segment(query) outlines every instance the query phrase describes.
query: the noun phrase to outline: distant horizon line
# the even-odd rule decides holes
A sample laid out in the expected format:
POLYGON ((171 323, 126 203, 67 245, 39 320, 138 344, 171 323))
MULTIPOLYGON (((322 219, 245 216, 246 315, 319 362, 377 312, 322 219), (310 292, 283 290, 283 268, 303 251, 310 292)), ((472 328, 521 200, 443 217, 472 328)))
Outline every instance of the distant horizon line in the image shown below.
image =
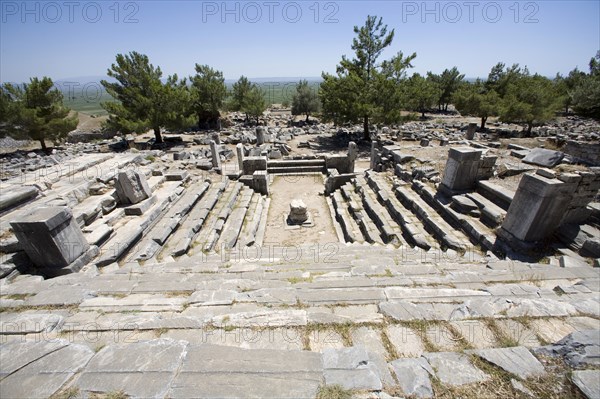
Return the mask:
MULTIPOLYGON (((248 80, 255 83, 282 82, 296 82, 300 80, 306 80, 310 82, 321 81, 324 79, 320 76, 281 76, 275 77, 247 77, 248 80)), ((102 80, 114 81, 116 80, 107 76, 95 75, 71 77, 57 79, 51 78, 55 84, 59 84, 69 82, 73 82, 81 84, 94 83, 98 83, 102 80)), ((472 83, 478 79, 486 79, 481 77, 465 77, 464 80, 472 83)), ((25 81, 21 82, 7 81, 0 81, 0 84, 10 83, 11 84, 19 84, 28 83, 25 81)), ((228 84, 237 82, 239 78, 237 79, 225 79, 225 83, 228 84)), ((550 79, 554 77, 546 77, 550 79)), ((166 81, 166 78, 162 79, 166 81)))

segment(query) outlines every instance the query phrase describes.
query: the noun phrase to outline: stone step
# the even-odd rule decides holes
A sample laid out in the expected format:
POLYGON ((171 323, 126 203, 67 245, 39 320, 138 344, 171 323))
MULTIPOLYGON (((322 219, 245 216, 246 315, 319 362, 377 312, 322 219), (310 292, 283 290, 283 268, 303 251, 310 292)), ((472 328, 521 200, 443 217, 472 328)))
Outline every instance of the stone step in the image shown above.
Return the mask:
POLYGON ((245 187, 242 191, 234 208, 227 220, 217 243, 217 247, 222 250, 228 250, 232 248, 236 245, 247 216, 248 209, 255 192, 251 189, 245 187))
MULTIPOLYGON (((130 163, 142 159, 138 154, 88 154, 78 157, 64 164, 56 165, 31 172, 23 173, 21 177, 10 179, 4 182, 0 182, 0 193, 10 193, 21 189, 25 186, 36 186, 37 190, 43 190, 42 194, 18 206, 5 210, 0 219, 0 235, 5 235, 10 228, 10 220, 19 220, 21 213, 28 210, 23 206, 32 207, 41 207, 59 205, 75 206, 89 197, 89 187, 106 176, 115 174, 130 163), (51 192, 48 187, 52 187, 51 192)), ((8 247, 3 245, 3 252, 11 252, 8 247)))
POLYGON ((402 185, 397 187, 395 191, 397 198, 413 211, 419 218, 434 234, 439 241, 449 248, 465 250, 469 243, 464 235, 451 226, 428 204, 416 193, 406 185, 402 185))
POLYGON ((406 244, 402 237, 402 229, 395 223, 386 210, 378 201, 376 195, 370 187, 366 183, 363 178, 357 178, 355 181, 355 186, 361 197, 364 208, 369 216, 374 222, 380 231, 381 236, 385 243, 390 243, 397 246, 406 244))
POLYGON ((304 174, 321 173, 325 173, 325 165, 321 166, 290 166, 280 167, 268 166, 267 171, 270 174, 304 174))
POLYGON ((481 180, 477 182, 477 187, 480 194, 487 198, 500 207, 507 211, 514 197, 515 193, 514 191, 507 189, 501 186, 486 180, 481 180))
POLYGON ((241 183, 238 182, 228 185, 223 194, 219 199, 205 221, 203 226, 199 233, 193 242, 198 244, 198 248, 191 248, 190 255, 197 253, 197 250, 208 252, 212 251, 215 247, 227 219, 231 213, 235 203, 241 190, 245 186, 241 183))
MULTIPOLYGON (((156 197, 156 201, 142 216, 132 216, 123 218, 120 222, 114 225, 115 235, 106 241, 102 246, 100 252, 100 256, 96 263, 99 266, 104 266, 119 260, 155 225, 171 206, 172 201, 177 198, 176 191, 182 182, 166 182, 152 195, 156 197)), ((133 254, 141 249, 136 247, 132 250, 133 254)))
POLYGON ((365 242, 357 224, 354 219, 350 214, 340 191, 336 190, 330 197, 332 201, 336 214, 336 219, 339 223, 347 242, 365 242))
POLYGON ((243 224, 237 241, 234 247, 244 247, 255 244, 256 235, 260 221, 263 216, 264 199, 259 194, 253 195, 250 203, 248 207, 248 215, 244 224, 243 224))
POLYGON ((229 182, 225 181, 219 183, 213 184, 206 194, 191 210, 186 218, 181 222, 179 227, 167 242, 167 245, 163 248, 163 253, 175 256, 180 256, 186 253, 194 241, 194 237, 199 233, 212 213, 217 203, 222 197, 227 189, 229 182))
POLYGON ((340 243, 345 243, 346 241, 344 237, 344 233, 340 223, 337 219, 337 216, 335 208, 332 199, 331 195, 330 195, 325 198, 330 212, 331 221, 332 223, 337 236, 340 243))
POLYGON ((371 219, 365 209, 361 196, 356 190, 356 186, 352 183, 347 183, 341 187, 344 196, 348 201, 349 212, 356 222, 365 240, 370 243, 383 244, 382 234, 375 223, 371 219))
POLYGON ((315 167, 313 166, 325 167, 326 164, 325 159, 286 159, 282 160, 269 160, 267 163, 268 168, 284 168, 291 167, 310 166, 315 167))
POLYGON ((390 215, 402 229, 407 242, 421 248, 428 249, 437 246, 436 240, 423 228, 422 222, 393 195, 386 189, 384 184, 374 178, 374 173, 368 176, 368 182, 377 192, 378 199, 386 205, 386 208, 390 215))
POLYGON ((482 195, 476 192, 466 194, 466 196, 476 203, 479 207, 481 211, 482 216, 482 220, 494 227, 501 225, 505 217, 507 212, 502 208, 486 198, 482 195))
POLYGON ((3 190, 0 194, 0 212, 4 212, 9 210, 12 208, 19 207, 34 199, 38 196, 39 191, 36 187, 32 186, 23 186, 18 188, 9 190, 3 190))
POLYGON ((196 204, 205 194, 210 186, 210 182, 195 182, 183 192, 183 194, 176 198, 173 204, 166 213, 148 233, 146 237, 140 243, 139 250, 128 258, 129 261, 147 261, 156 257, 160 252, 171 235, 175 233, 181 225, 182 220, 187 220, 186 217, 196 204))
POLYGON ((451 208, 451 200, 444 196, 434 192, 430 187, 422 186, 420 189, 422 196, 432 203, 438 212, 447 219, 461 228, 467 236, 471 238, 473 242, 483 245, 488 250, 493 250, 496 239, 495 233, 487 226, 474 217, 460 213, 451 208))

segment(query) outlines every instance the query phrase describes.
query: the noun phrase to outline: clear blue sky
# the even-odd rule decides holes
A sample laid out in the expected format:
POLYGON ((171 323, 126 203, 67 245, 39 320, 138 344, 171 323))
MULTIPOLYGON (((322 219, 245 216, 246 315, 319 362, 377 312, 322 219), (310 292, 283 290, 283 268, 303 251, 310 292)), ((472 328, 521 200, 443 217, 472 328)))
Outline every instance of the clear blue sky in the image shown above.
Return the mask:
POLYGON ((18 82, 33 76, 49 76, 56 80, 84 76, 104 76, 117 54, 134 50, 147 54, 154 65, 159 65, 165 74, 191 75, 195 63, 207 64, 222 71, 227 79, 236 79, 242 74, 251 77, 316 77, 323 71, 333 72, 343 53, 350 56, 354 25, 363 25, 367 15, 381 16, 390 29, 395 29, 395 40, 383 57, 402 51, 405 55, 416 51, 415 72, 438 72, 456 65, 467 77, 485 77, 493 65, 500 61, 528 66, 530 71, 553 77, 556 72, 565 74, 576 66, 587 72, 589 59, 600 49, 600 1, 458 1, 454 2, 390 1, 250 1, 233 2, 211 1, 84 1, 26 2, 1 0, 0 5, 0 80, 18 82))

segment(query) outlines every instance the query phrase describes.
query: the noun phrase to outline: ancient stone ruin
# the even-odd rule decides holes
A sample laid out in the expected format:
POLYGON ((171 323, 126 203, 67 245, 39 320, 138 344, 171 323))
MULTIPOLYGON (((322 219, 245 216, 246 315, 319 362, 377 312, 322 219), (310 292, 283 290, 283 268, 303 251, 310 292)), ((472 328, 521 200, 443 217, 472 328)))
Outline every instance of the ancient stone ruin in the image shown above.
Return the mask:
POLYGON ((363 398, 466 396, 492 387, 506 397, 526 397, 563 396, 576 391, 591 399, 599 393, 600 267, 600 170, 588 161, 595 158, 574 142, 599 130, 597 124, 567 135, 568 124, 529 140, 506 139, 500 124, 483 133, 464 120, 414 122, 377 129, 373 142, 363 142, 361 127, 341 128, 328 124, 293 126, 289 115, 272 114, 262 127, 229 124, 218 132, 195 132, 166 136, 169 146, 152 150, 142 136, 131 140, 131 150, 112 151, 120 139, 70 145, 50 156, 4 155, 0 185, 0 397, 63 397, 121 393, 133 397, 313 397, 329 389, 345 389, 363 398))

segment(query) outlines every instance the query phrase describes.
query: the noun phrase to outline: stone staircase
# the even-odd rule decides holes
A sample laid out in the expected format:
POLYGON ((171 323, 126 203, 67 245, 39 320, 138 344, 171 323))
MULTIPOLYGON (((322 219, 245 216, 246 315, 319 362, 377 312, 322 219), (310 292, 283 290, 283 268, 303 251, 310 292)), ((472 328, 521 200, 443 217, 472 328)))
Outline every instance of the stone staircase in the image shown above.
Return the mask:
POLYGON ((267 163, 267 172, 270 174, 301 174, 322 173, 326 173, 326 163, 325 159, 318 158, 314 159, 296 159, 274 160, 269 160, 267 163))
POLYGON ((425 249, 434 248, 445 248, 462 251, 473 245, 468 237, 460 231, 459 227, 449 224, 443 212, 439 212, 421 195, 423 188, 406 184, 393 188, 386 174, 367 172, 364 177, 358 176, 330 195, 335 211, 334 217, 340 224, 347 242, 365 242, 401 246, 417 246, 425 249))
MULTIPOLYGON (((388 174, 367 172, 329 195, 332 217, 343 242, 264 247, 263 240, 270 200, 238 182, 217 178, 205 180, 176 171, 162 171, 141 163, 139 157, 126 154, 113 159, 89 158, 100 169, 96 180, 72 174, 70 185, 58 180, 41 195, 8 205, 0 221, 3 252, 16 246, 6 222, 27 207, 61 203, 69 204, 89 243, 98 246, 98 256, 80 272, 50 279, 15 272, 0 280, 0 396, 10 398, 55 397, 229 397, 312 398, 345 388, 360 398, 419 397, 599 397, 598 353, 600 349, 600 269, 584 264, 569 265, 529 263, 499 259, 484 250, 493 228, 501 223, 511 194, 499 187, 480 182, 479 190, 466 195, 479 209, 471 213, 457 212, 450 199, 419 183, 394 183, 388 174), (114 164, 135 166, 147 177, 154 196, 134 206, 122 207, 110 202, 111 190, 95 196, 95 184, 114 175, 114 164)), ((292 169, 319 166, 305 163, 281 173, 300 173, 292 169)), ((593 235, 596 227, 588 224, 581 228, 593 235)), ((9 181, 2 188, 15 188, 17 183, 9 181)), ((20 252, 8 251, 13 258, 20 252)))
MULTIPOLYGON (((1 282, 0 355, 0 388, 4 397, 48 397, 59 392, 88 396, 94 393, 121 394, 138 397, 227 397, 252 395, 262 397, 315 397, 319 389, 336 384, 383 398, 385 394, 433 397, 451 393, 457 397, 488 382, 518 397, 521 391, 510 380, 542 397, 539 379, 554 384, 564 376, 542 353, 545 345, 557 342, 572 333, 598 334, 600 319, 600 270, 589 267, 563 268, 545 264, 532 264, 486 258, 474 254, 416 248, 334 243, 322 246, 308 245, 254 248, 251 259, 238 246, 219 253, 199 253, 157 263, 128 262, 117 269, 93 269, 48 280, 26 275, 1 282)), ((219 202, 225 207, 235 190, 230 183, 219 202)))

